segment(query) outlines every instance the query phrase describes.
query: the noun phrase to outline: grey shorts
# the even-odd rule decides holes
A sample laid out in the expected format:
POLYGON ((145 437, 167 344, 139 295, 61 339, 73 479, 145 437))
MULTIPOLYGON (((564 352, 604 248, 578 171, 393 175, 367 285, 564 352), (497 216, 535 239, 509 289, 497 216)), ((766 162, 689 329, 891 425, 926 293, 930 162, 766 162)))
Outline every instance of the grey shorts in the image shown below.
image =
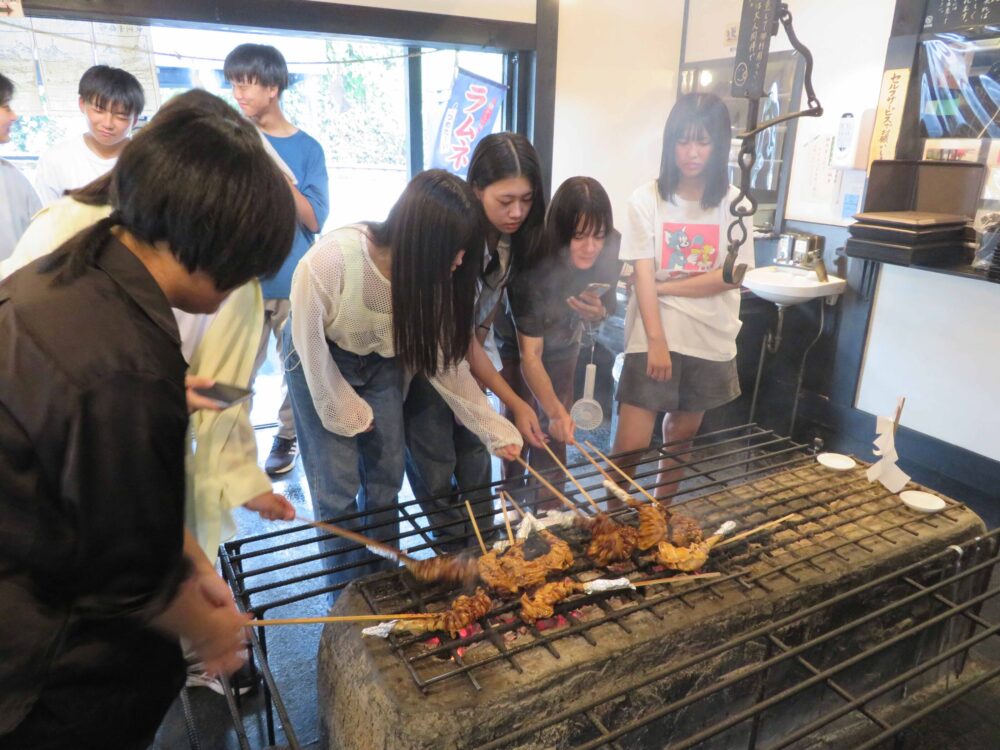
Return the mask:
POLYGON ((632 353, 626 354, 617 390, 616 397, 620 404, 627 404, 655 412, 702 412, 725 404, 737 398, 741 394, 735 358, 728 361, 712 361, 671 351, 672 377, 668 382, 655 381, 646 374, 647 353, 632 353))

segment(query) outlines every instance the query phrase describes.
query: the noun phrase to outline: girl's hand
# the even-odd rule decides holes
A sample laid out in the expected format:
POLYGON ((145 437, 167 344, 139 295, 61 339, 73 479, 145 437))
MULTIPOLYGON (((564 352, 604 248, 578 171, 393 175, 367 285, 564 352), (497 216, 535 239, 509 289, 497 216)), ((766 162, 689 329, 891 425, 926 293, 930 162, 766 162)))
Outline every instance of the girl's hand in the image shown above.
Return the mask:
POLYGON ((564 444, 571 444, 574 442, 575 424, 569 413, 564 411, 554 419, 550 419, 549 426, 550 435, 556 440, 564 444))
POLYGON ((513 410, 513 422, 527 444, 540 449, 547 438, 541 428, 536 411, 524 401, 513 410))
POLYGON ((520 455, 521 447, 515 444, 510 444, 497 449, 495 453, 500 459, 507 461, 514 461, 520 455))
POLYGON ((646 374, 655 381, 667 381, 671 379, 672 375, 672 366, 669 349, 665 341, 661 341, 651 340, 649 344, 647 366, 646 374))
POLYGON ((253 498, 244 504, 244 507, 258 513, 262 519, 292 521, 295 517, 295 508, 283 495, 272 492, 265 492, 253 498))
POLYGON ((567 298, 567 304, 582 318, 586 321, 592 323, 603 321, 608 314, 600 298, 589 292, 584 291, 579 296, 567 298))

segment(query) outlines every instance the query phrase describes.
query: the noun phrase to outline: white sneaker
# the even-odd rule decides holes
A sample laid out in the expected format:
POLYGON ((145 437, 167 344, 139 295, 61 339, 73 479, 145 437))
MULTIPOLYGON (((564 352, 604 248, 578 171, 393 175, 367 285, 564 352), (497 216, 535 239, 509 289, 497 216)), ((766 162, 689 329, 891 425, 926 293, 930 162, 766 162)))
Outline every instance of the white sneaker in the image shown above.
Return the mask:
MULTIPOLYGON (((188 671, 185 686, 186 688, 205 687, 223 697, 226 692, 225 687, 219 677, 213 677, 204 672, 199 670, 200 665, 192 665, 192 671, 188 671)), ((251 691, 253 687, 251 684, 239 685, 231 680, 229 685, 233 686, 239 695, 243 695, 251 691)))

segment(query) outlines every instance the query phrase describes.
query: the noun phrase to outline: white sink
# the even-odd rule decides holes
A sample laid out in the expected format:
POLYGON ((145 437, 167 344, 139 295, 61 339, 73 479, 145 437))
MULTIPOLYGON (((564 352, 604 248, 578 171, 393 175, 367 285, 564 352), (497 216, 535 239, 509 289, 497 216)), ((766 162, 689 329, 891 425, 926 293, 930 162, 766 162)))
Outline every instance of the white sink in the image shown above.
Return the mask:
POLYGON ((826 282, 820 282, 814 271, 795 267, 775 266, 767 266, 749 270, 744 277, 743 286, 758 296, 773 303, 786 306, 800 304, 819 297, 831 297, 841 294, 847 285, 845 280, 831 275, 826 282))

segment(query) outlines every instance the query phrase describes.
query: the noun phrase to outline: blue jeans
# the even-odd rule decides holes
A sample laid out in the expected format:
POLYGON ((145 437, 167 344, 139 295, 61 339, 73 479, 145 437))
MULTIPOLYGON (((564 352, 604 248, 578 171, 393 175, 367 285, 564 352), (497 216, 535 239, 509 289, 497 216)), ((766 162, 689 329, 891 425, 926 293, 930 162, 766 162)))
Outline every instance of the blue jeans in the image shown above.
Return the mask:
MULTIPOLYGON (((376 354, 356 355, 328 341, 330 353, 341 374, 373 411, 374 430, 351 437, 335 434, 324 427, 315 408, 299 358, 292 342, 290 325, 284 329, 285 367, 303 465, 310 491, 314 514, 317 519, 331 519, 358 512, 367 514, 361 518, 336 520, 336 524, 397 546, 398 528, 397 496, 402 484, 404 465, 403 425, 402 420, 403 369, 395 358, 385 358, 376 354)), ((321 540, 321 549, 327 554, 328 584, 336 587, 333 596, 350 580, 374 572, 394 568, 396 564, 374 556, 366 550, 358 548, 346 553, 340 551, 357 544, 338 538, 321 540)))
POLYGON ((450 407, 424 376, 415 376, 411 382, 404 406, 404 417, 406 448, 406 473, 412 489, 432 527, 431 536, 443 550, 451 551, 475 545, 475 538, 464 505, 464 499, 472 500, 490 495, 488 486, 492 480, 491 457, 486 447, 474 433, 457 422, 450 407))

